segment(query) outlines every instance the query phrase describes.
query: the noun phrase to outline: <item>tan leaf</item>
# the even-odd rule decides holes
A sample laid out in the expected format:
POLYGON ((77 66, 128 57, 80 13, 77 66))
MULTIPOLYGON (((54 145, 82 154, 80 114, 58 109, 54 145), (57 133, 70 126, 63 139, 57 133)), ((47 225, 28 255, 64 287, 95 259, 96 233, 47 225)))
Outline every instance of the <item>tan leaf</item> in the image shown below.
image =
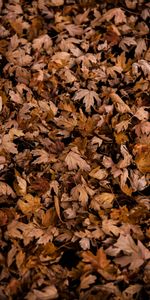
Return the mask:
POLYGON ((32 150, 32 153, 34 156, 38 156, 38 158, 36 158, 33 162, 33 164, 40 164, 49 162, 49 154, 43 149, 35 149, 37 150, 32 150))
POLYGON ((83 32, 84 32, 82 27, 79 25, 71 24, 69 24, 65 26, 65 28, 69 33, 69 35, 73 37, 77 35, 78 35, 78 36, 83 34, 83 32))
POLYGON ((72 148, 73 151, 70 151, 67 155, 65 159, 66 164, 67 164, 69 170, 73 170, 78 168, 78 166, 81 170, 90 171, 90 165, 86 163, 86 161, 82 158, 80 156, 79 152, 74 152, 79 150, 77 150, 77 147, 76 147, 72 148))
POLYGON ((91 91, 87 89, 79 89, 76 93, 74 98, 75 102, 77 100, 81 100, 83 97, 83 103, 85 104, 86 110, 86 111, 90 111, 92 106, 94 106, 94 99, 96 100, 99 105, 101 101, 98 95, 95 91, 91 91))
POLYGON ((50 300, 57 299, 58 297, 58 293, 56 287, 54 285, 50 285, 46 287, 42 290, 41 291, 36 289, 33 289, 33 293, 36 297, 37 300, 50 300))
POLYGON ((115 130, 118 132, 116 133, 120 133, 122 131, 127 130, 128 127, 130 123, 130 120, 125 120, 123 121, 122 121, 119 123, 115 125, 115 130))
POLYGON ((93 24, 96 23, 96 25, 100 23, 105 21, 109 21, 114 17, 115 24, 117 25, 121 23, 126 23, 126 17, 124 11, 119 8, 113 8, 109 10, 104 14, 104 15, 97 20, 94 21, 93 24))
POLYGON ((137 246, 130 235, 131 234, 125 234, 127 235, 121 234, 118 239, 118 240, 114 245, 109 247, 106 251, 107 254, 111 256, 116 256, 121 251, 123 251, 126 255, 115 259, 115 262, 121 265, 121 266, 125 266, 130 265, 129 269, 134 270, 138 269, 145 261, 146 260, 150 259, 150 252, 139 240, 137 246))
POLYGON ((120 234, 121 230, 118 226, 117 228, 117 225, 118 221, 110 219, 108 219, 110 220, 106 219, 102 221, 102 229, 105 233, 106 234, 111 236, 113 235, 118 236, 120 234))
POLYGON ((20 195, 25 195, 27 190, 27 184, 26 180, 22 178, 19 174, 17 175, 16 173, 16 178, 18 183, 19 191, 18 191, 20 195))
POLYGON ((108 174, 108 172, 104 169, 100 169, 100 167, 98 167, 94 169, 89 173, 89 177, 90 176, 97 179, 101 180, 107 178, 108 174))
POLYGON ((11 101, 12 101, 19 104, 23 104, 23 100, 20 95, 19 93, 15 93, 12 89, 11 91, 10 89, 9 94, 11 101))
POLYGON ((81 247, 83 250, 87 250, 90 249, 90 242, 89 238, 84 237, 79 241, 81 242, 79 242, 81 247))
POLYGON ((54 203, 56 211, 57 214, 61 222, 63 222, 61 218, 60 209, 59 199, 58 196, 54 196, 54 203))
POLYGON ((131 164, 132 160, 132 156, 129 154, 125 145, 121 145, 120 149, 121 153, 122 154, 124 158, 122 160, 121 159, 117 165, 118 168, 125 168, 131 164))
POLYGON ((124 300, 130 300, 134 299, 136 294, 137 294, 137 297, 139 293, 142 288, 142 285, 138 284, 133 284, 135 285, 131 285, 124 290, 122 294, 124 300))
POLYGON ((14 199, 16 195, 15 194, 13 190, 8 184, 4 182, 0 182, 0 195, 3 195, 12 196, 14 199))
POLYGON ((35 39, 33 41, 32 45, 33 49, 37 49, 39 52, 41 49, 45 49, 48 54, 49 54, 51 50, 52 42, 51 38, 46 34, 42 35, 41 35, 35 39))
POLYGON ((2 141, 2 145, 4 150, 8 153, 17 154, 18 152, 16 144, 13 143, 10 138, 9 134, 7 134, 3 136, 2 141))
POLYGON ((88 275, 81 277, 80 289, 86 289, 90 287, 90 284, 92 284, 96 281, 97 277, 94 275, 88 274, 90 275, 88 275))
POLYGON ((110 261, 108 260, 104 251, 101 247, 100 250, 99 248, 96 255, 98 263, 98 267, 103 270, 104 268, 105 270, 108 266, 110 261))
POLYGON ((76 186, 71 190, 72 199, 75 200, 79 200, 81 202, 82 206, 86 206, 86 205, 88 201, 88 193, 86 189, 83 185, 80 184, 76 186))
POLYGON ((145 110, 146 107, 140 107, 140 109, 139 107, 134 115, 135 117, 142 121, 145 121, 149 119, 149 115, 148 111, 145 110))
POLYGON ((115 195, 113 194, 104 192, 104 193, 99 194, 94 196, 91 201, 91 205, 90 203, 91 208, 95 209, 95 210, 99 211, 101 207, 102 208, 107 209, 112 207, 113 201, 115 197, 115 195))
POLYGON ((17 251, 17 247, 13 245, 12 246, 9 252, 8 251, 7 260, 7 264, 9 268, 15 259, 17 251))
POLYGON ((64 0, 50 0, 49 3, 50 6, 60 6, 64 4, 64 0))
POLYGON ((131 111, 130 107, 126 104, 125 103, 120 97, 121 96, 118 96, 115 92, 111 92, 113 93, 110 93, 110 97, 115 105, 116 109, 118 112, 123 114, 124 113, 131 113, 131 111))
POLYGON ((89 7, 86 11, 85 9, 85 12, 81 14, 77 14, 75 18, 75 23, 79 25, 87 21, 89 19, 87 18, 90 11, 89 7))
POLYGON ((122 39, 121 40, 119 44, 119 48, 120 46, 124 51, 128 51, 128 47, 126 46, 132 46, 130 45, 136 46, 137 44, 134 37, 125 37, 122 39))
POLYGON ((137 46, 135 50, 135 56, 139 59, 140 59, 143 52, 147 50, 147 48, 146 43, 144 39, 139 39, 137 43, 137 46))
POLYGON ((127 8, 131 9, 135 9, 136 8, 137 0, 125 0, 125 5, 126 3, 127 8))
POLYGON ((62 65, 66 62, 67 63, 68 62, 70 58, 70 54, 66 52, 55 52, 57 53, 53 55, 51 59, 53 61, 59 65, 61 66, 62 65))
POLYGON ((23 263, 25 259, 25 253, 21 250, 17 253, 16 258, 16 264, 19 270, 20 270, 21 266, 23 263))

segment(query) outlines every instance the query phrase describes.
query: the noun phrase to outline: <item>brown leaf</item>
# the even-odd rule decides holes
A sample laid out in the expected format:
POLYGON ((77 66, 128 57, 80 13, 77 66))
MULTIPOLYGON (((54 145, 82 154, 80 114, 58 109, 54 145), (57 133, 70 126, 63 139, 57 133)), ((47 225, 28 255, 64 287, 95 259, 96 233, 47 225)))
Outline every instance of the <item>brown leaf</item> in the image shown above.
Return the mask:
POLYGON ((74 101, 80 100, 83 99, 83 103, 85 104, 86 110, 86 111, 90 111, 92 106, 94 106, 94 99, 96 100, 99 105, 101 101, 98 95, 95 91, 91 91, 87 89, 80 89, 80 90, 76 92, 74 99, 74 101))
POLYGON ((21 211, 26 215, 34 214, 35 213, 37 209, 39 209, 41 205, 40 200, 40 198, 36 196, 34 197, 30 194, 26 194, 28 195, 25 195, 22 199, 18 200, 18 206, 21 211))
POLYGON ((42 29, 42 23, 43 25, 42 18, 40 17, 36 17, 32 19, 32 23, 29 29, 28 36, 28 40, 31 41, 38 36, 40 29, 42 29))
POLYGON ((50 285, 46 287, 42 290, 41 291, 36 289, 33 289, 33 295, 35 295, 37 300, 50 300, 57 299, 58 297, 58 293, 56 287, 54 285, 50 285))
POLYGON ((81 170, 90 171, 90 167, 88 163, 82 158, 81 158, 79 153, 77 147, 72 148, 72 151, 69 152, 65 159, 66 164, 68 165, 68 169, 71 170, 77 169, 79 167, 81 170))
POLYGON ((6 211, 0 210, 0 226, 5 226, 8 222, 8 218, 6 213, 4 212, 6 211))
POLYGON ((138 144, 140 145, 135 145, 134 150, 134 151, 136 154, 135 163, 136 161, 137 168, 141 171, 139 172, 145 173, 149 173, 150 171, 150 145, 142 145, 138 144))
POLYGON ((15 198, 16 195, 15 194, 13 190, 7 183, 1 182, 0 183, 0 196, 3 195, 12 196, 10 197, 15 198))
POLYGON ((61 222, 63 223, 62 219, 61 218, 60 209, 60 205, 58 196, 54 196, 54 203, 56 211, 57 214, 61 222))
POLYGON ((114 92, 110 93, 110 97, 115 105, 118 112, 123 114, 124 113, 131 113, 131 109, 130 108, 120 97, 121 96, 119 96, 113 91, 114 92))

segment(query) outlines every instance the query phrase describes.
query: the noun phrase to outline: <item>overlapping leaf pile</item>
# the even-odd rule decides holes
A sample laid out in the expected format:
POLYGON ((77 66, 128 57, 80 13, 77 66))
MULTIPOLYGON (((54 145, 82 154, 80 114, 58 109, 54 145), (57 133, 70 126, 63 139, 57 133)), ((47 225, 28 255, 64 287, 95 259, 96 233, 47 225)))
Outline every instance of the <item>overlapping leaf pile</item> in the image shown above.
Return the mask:
POLYGON ((16 0, 0 1, 1 14, 0 37, 0 134, 0 217, 1 251, 0 300, 13 299, 40 300, 59 299, 101 299, 146 300, 150 298, 150 229, 149 218, 150 201, 149 190, 150 156, 149 87, 150 72, 149 23, 150 15, 150 1, 139 0, 109 1, 41 0, 34 1, 16 0))

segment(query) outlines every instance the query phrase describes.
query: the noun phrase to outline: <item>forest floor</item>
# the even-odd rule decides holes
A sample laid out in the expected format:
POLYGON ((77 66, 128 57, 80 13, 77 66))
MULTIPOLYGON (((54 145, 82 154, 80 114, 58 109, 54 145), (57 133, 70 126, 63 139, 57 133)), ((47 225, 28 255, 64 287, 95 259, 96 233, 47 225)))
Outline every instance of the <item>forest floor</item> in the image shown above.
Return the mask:
POLYGON ((73 300, 150 300, 150 294, 150 123, 149 119, 150 107, 149 93, 150 73, 149 21, 150 17, 150 2, 142 0, 109 0, 105 1, 75 0, 39 0, 35 1, 15 0, 0 1, 0 176, 0 300, 48 300, 52 299, 73 300))

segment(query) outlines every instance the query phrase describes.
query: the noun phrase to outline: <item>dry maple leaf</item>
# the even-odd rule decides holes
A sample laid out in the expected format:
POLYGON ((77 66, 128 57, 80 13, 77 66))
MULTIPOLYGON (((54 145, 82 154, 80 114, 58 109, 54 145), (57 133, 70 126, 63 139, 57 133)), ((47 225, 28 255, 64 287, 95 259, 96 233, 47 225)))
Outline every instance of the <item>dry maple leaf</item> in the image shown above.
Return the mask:
POLYGON ((105 233, 105 234, 113 236, 112 235, 118 236, 120 234, 121 230, 118 226, 117 228, 118 221, 110 219, 108 219, 110 220, 106 219, 102 221, 102 229, 105 233))
POLYGON ((140 59, 143 52, 145 52, 147 49, 146 43, 144 39, 139 39, 137 42, 137 46, 135 50, 135 54, 138 59, 140 59))
POLYGON ((32 297, 36 296, 36 299, 41 300, 50 300, 57 299, 58 297, 58 293, 56 287, 54 285, 50 285, 46 287, 42 290, 41 291, 36 289, 33 289, 33 294, 34 296, 32 297))
POLYGON ((96 255, 92 255, 94 254, 90 251, 85 251, 82 253, 83 261, 86 262, 90 263, 94 269, 96 269, 98 273, 99 273, 107 280, 111 280, 115 277, 113 273, 114 271, 111 265, 110 266, 110 261, 107 259, 106 254, 103 249, 104 248, 100 248, 99 250, 98 248, 96 255))
POLYGON ((26 194, 27 188, 27 183, 25 179, 20 176, 19 172, 15 171, 16 178, 16 182, 14 182, 14 187, 17 194, 17 195, 21 195, 21 196, 26 194))
POLYGON ((8 153, 16 154, 18 153, 17 146, 16 144, 11 141, 10 136, 9 134, 5 134, 2 139, 2 146, 4 150, 8 153))
POLYGON ((124 157, 122 161, 121 159, 117 165, 118 168, 125 168, 130 165, 132 161, 132 157, 127 150, 126 146, 125 145, 121 145, 120 148, 121 153, 123 156, 124 157))
MULTIPOLYGON (((7 230, 7 236, 10 238, 17 238, 23 240, 23 242, 25 246, 29 244, 34 238, 37 239, 41 238, 45 232, 41 229, 31 222, 27 224, 22 222, 19 222, 15 220, 13 220, 9 225, 8 223, 7 230)), ((49 235, 49 239, 51 239, 50 233, 49 235)), ((34 211, 34 206, 33 209, 34 211)))
POLYGON ((140 284, 133 284, 135 285, 131 285, 125 289, 122 293, 123 299, 126 300, 130 300, 135 299, 137 298, 139 293, 142 288, 142 285, 140 284))
POLYGON ((32 150, 32 152, 33 156, 37 156, 39 157, 35 159, 32 163, 33 164, 38 164, 47 163, 51 161, 54 162, 56 161, 55 156, 56 155, 50 154, 50 155, 43 149, 35 149, 37 150, 32 150))
POLYGON ((88 18, 87 18, 90 11, 89 7, 88 9, 84 11, 85 12, 81 14, 77 14, 75 18, 75 22, 78 26, 79 25, 86 22, 87 20, 88 22, 88 18))
POLYGON ((145 261, 146 260, 150 259, 150 252, 138 239, 138 244, 136 245, 130 234, 124 235, 125 234, 121 234, 119 237, 117 242, 112 246, 111 246, 106 250, 106 254, 110 255, 111 256, 115 256, 121 252, 119 251, 123 251, 126 255, 115 259, 115 262, 119 264, 123 267, 124 266, 130 265, 129 268, 129 269, 134 270, 139 268, 145 261))
POLYGON ((16 258, 16 264, 18 269, 20 270, 23 263, 25 259, 25 253, 21 250, 17 253, 16 258))
POLYGON ((84 274, 86 275, 82 276, 80 280, 81 280, 80 287, 80 289, 85 289, 89 288, 91 284, 92 284, 96 281, 97 277, 94 275, 88 274, 90 275, 84 274))
POLYGON ((32 45, 33 49, 37 49, 39 51, 42 49, 47 50, 45 51, 49 54, 51 53, 52 41, 50 37, 46 34, 45 34, 43 35, 42 35, 39 37, 33 40, 33 44, 32 45))
POLYGON ((142 144, 138 144, 134 146, 134 151, 133 149, 134 154, 136 154, 135 162, 137 166, 137 168, 141 171, 139 172, 145 173, 149 173, 150 171, 150 147, 149 143, 147 146, 147 144, 143 145, 142 144))
POLYGON ((145 189, 147 185, 147 183, 146 179, 144 175, 142 177, 141 174, 138 170, 130 170, 130 181, 133 191, 141 191, 145 189))
POLYGON ((23 100, 19 93, 15 93, 12 89, 11 91, 10 89, 9 94, 11 101, 12 101, 19 104, 23 104, 23 100))
POLYGON ((64 0, 50 0, 49 3, 50 6, 60 6, 64 4, 64 0))
POLYGON ((57 64, 61 66, 63 66, 65 63, 65 66, 68 62, 70 58, 70 54, 66 52, 61 51, 63 52, 58 52, 51 57, 51 60, 55 62, 57 64))
POLYGON ((115 130, 118 132, 116 133, 120 133, 122 131, 127 130, 130 123, 130 120, 125 120, 123 121, 122 121, 115 125, 115 130))
POLYGON ((87 251, 82 253, 83 261, 86 262, 91 263, 93 267, 98 268, 104 269, 105 268, 109 265, 109 260, 107 260, 106 255, 104 252, 104 251, 101 247, 97 252, 95 256, 91 251, 87 251))
POLYGON ((69 32, 69 35, 73 37, 77 35, 78 35, 78 36, 83 34, 83 32, 84 32, 82 27, 79 25, 71 24, 67 24, 69 25, 65 25, 65 29, 69 32))
POLYGON ((110 97, 112 100, 116 108, 116 109, 118 112, 123 114, 124 113, 128 113, 126 112, 131 113, 132 113, 130 107, 126 104, 124 102, 114 91, 111 93, 110 92, 110 97))
POLYGON ((102 208, 107 209, 112 207, 113 203, 114 198, 115 200, 115 195, 110 193, 103 192, 103 193, 96 195, 92 198, 90 205, 90 207, 97 211, 101 210, 99 209, 102 208))
POLYGON ((144 110, 149 107, 140 107, 140 109, 139 107, 134 115, 134 117, 135 117, 142 121, 145 121, 149 119, 149 115, 148 111, 144 110))
POLYGON ((82 206, 85 206, 87 204, 88 200, 88 194, 85 187, 83 186, 85 185, 78 184, 80 185, 76 185, 71 191, 72 199, 75 200, 79 200, 81 202, 82 206))
POLYGON ((81 247, 83 250, 87 250, 90 249, 90 242, 89 238, 84 237, 79 241, 81 242, 79 242, 81 247))
POLYGON ((89 176, 93 177, 91 178, 97 178, 95 179, 101 180, 107 178, 108 174, 107 170, 103 169, 100 169, 100 167, 96 167, 96 168, 92 170, 89 174, 89 176))
POLYGON ((137 66, 141 67, 142 71, 143 71, 145 76, 148 75, 150 75, 150 63, 147 61, 143 59, 141 60, 139 60, 137 64, 137 66))
POLYGON ((136 46, 137 44, 134 37, 125 37, 122 39, 121 40, 119 44, 119 45, 126 53, 128 51, 128 47, 126 46, 136 46))
POLYGON ((36 196, 34 197, 30 194, 26 194, 28 195, 25 195, 22 199, 18 200, 18 206, 21 211, 26 215, 29 215, 36 212, 36 210, 40 208, 41 204, 40 202, 40 198, 36 196))
POLYGON ((91 91, 87 89, 80 89, 75 93, 74 100, 74 101, 81 100, 83 97, 83 103, 85 104, 86 110, 87 111, 89 112, 94 105, 94 98, 97 101, 98 105, 99 105, 101 101, 98 95, 95 91, 91 91))
POLYGON ((120 9, 122 8, 113 8, 109 10, 101 17, 97 19, 92 22, 92 25, 97 25, 105 21, 110 21, 113 17, 114 19, 114 21, 116 25, 120 24, 121 23, 126 23, 126 17, 123 10, 120 9))
POLYGON ((65 159, 65 161, 67 165, 69 170, 74 170, 78 168, 78 166, 81 170, 90 171, 90 165, 82 158, 81 157, 77 149, 77 147, 74 147, 67 155, 65 159))
POLYGON ((4 195, 11 196, 12 198, 16 198, 14 197, 16 196, 12 188, 6 183, 1 181, 0 184, 0 196, 4 195))

